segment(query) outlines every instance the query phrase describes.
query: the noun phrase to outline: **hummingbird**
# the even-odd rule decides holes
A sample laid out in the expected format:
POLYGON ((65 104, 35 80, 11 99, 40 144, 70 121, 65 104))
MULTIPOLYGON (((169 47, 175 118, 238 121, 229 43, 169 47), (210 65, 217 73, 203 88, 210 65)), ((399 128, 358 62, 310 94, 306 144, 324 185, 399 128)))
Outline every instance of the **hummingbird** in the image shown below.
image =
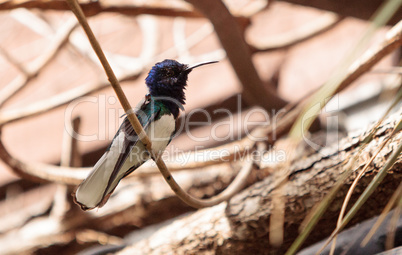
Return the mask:
MULTIPOLYGON (((152 143, 152 149, 156 155, 161 155, 176 133, 176 121, 180 115, 180 110, 184 110, 185 98, 185 94, 184 90, 187 85, 188 75, 194 68, 209 64, 216 63, 217 61, 206 62, 191 66, 180 63, 174 60, 167 59, 163 61, 156 63, 151 69, 146 77, 145 82, 149 92, 134 110, 136 115, 145 131, 152 143)), ((107 201, 122 178, 127 176, 139 167, 150 158, 150 154, 135 132, 126 116, 107 150, 94 166, 91 172, 88 176, 77 188, 73 194, 74 200, 83 210, 88 210, 103 206, 107 201)))

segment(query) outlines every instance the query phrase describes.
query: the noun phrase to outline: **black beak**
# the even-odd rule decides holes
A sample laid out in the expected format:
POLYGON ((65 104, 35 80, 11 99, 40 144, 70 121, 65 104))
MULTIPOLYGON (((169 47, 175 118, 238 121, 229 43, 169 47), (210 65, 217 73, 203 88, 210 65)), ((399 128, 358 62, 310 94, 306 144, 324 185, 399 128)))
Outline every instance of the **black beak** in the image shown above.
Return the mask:
POLYGON ((195 68, 205 65, 216 63, 218 63, 218 61, 211 61, 209 62, 205 62, 197 64, 194 65, 186 68, 185 70, 188 74, 190 72, 195 68))

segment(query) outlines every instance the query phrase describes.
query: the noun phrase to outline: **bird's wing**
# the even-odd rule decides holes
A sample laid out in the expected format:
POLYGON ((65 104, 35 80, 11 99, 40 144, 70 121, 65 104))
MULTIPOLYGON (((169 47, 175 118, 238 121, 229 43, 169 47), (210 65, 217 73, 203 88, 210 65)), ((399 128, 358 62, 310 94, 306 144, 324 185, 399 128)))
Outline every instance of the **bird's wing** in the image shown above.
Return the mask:
MULTIPOLYGON (((143 160, 129 160, 132 165, 128 168, 123 166, 126 161, 129 157, 133 148, 136 147, 145 149, 141 142, 137 145, 139 139, 129 121, 127 117, 126 117, 123 122, 104 155, 98 160, 89 176, 79 185, 74 195, 76 202, 85 210, 103 206, 106 202, 121 179, 134 170, 144 162, 143 160)), ((149 105, 146 101, 135 113, 144 129, 158 116, 160 109, 158 108, 150 109, 149 105)), ((153 103, 151 107, 157 107, 153 103)))
MULTIPOLYGON (((117 134, 117 136, 120 132, 124 134, 124 138, 120 152, 116 164, 115 164, 113 172, 109 181, 110 182, 116 177, 118 172, 119 172, 134 146, 136 145, 139 139, 130 122, 126 116, 117 134)), ((155 118, 159 114, 159 110, 148 116, 141 118, 137 113, 137 116, 144 130, 148 127, 148 126, 155 118)))

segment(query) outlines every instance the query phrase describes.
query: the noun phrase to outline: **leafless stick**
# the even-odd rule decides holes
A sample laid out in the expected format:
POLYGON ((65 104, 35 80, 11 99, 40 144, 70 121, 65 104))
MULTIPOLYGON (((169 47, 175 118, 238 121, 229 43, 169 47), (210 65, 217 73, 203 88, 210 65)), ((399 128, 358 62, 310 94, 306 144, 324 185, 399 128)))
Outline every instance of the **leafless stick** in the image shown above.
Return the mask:
POLYGON ((130 122, 142 143, 144 144, 151 156, 156 163, 163 176, 172 189, 180 199, 189 205, 197 208, 210 206, 218 204, 226 200, 235 194, 234 192, 244 185, 246 178, 241 179, 238 177, 244 177, 243 174, 248 174, 251 170, 252 163, 249 167, 243 168, 239 174, 228 188, 220 194, 215 197, 205 200, 192 197, 181 188, 173 178, 167 168, 162 158, 155 154, 152 149, 152 144, 150 140, 147 136, 139 121, 129 103, 103 52, 90 27, 89 26, 81 8, 76 0, 67 0, 67 2, 83 28, 94 50, 98 57, 119 100, 125 111, 130 122))
MULTIPOLYGON (((172 17, 178 17, 199 18, 203 15, 189 5, 182 1, 178 0, 174 1, 131 1, 127 2, 111 1, 104 2, 90 1, 79 1, 85 15, 88 16, 93 16, 102 13, 117 13, 128 16, 136 16, 144 14, 172 17)), ((0 9, 1 11, 21 8, 47 10, 64 11, 69 10, 69 6, 62 1, 28 0, 21 0, 17 1, 9 0, 2 0, 0 3, 0 9)), ((242 21, 260 11, 268 5, 262 1, 260 1, 248 8, 237 9, 235 13, 239 21, 242 21)))
POLYGON ((340 20, 338 15, 329 12, 320 16, 312 21, 302 25, 293 30, 276 35, 265 37, 260 36, 251 38, 247 40, 250 46, 254 48, 258 51, 272 50, 291 46, 299 42, 307 39, 329 28, 335 24, 340 20))
MULTIPOLYGON (((61 156, 60 165, 68 167, 73 165, 74 157, 77 153, 77 144, 73 136, 70 135, 74 132, 77 132, 80 122, 80 117, 73 119, 71 125, 65 125, 63 136, 62 148, 62 152, 61 156)), ((54 201, 52 209, 50 213, 50 217, 54 217, 59 218, 63 217, 66 211, 67 203, 67 195, 68 189, 65 184, 58 184, 54 197, 54 201)))
POLYGON ((105 82, 101 83, 97 82, 92 82, 69 90, 58 94, 49 98, 31 104, 20 108, 0 111, 0 126, 25 118, 35 116, 53 109, 65 104, 72 102, 76 98, 87 95, 93 92, 109 86, 109 83, 105 82))
MULTIPOLYGON (((14 172, 23 177, 35 181, 51 181, 75 185, 85 178, 89 172, 89 168, 68 168, 39 163, 26 163, 17 159, 12 157, 7 151, 0 138, 0 157, 14 172)), ((369 52, 361 57, 349 72, 349 74, 342 82, 337 92, 339 92, 347 88, 350 84, 367 71, 379 61, 388 54, 402 45, 402 27, 401 22, 387 33, 386 39, 378 46, 374 46, 367 51, 369 52)), ((287 132, 300 112, 309 96, 308 96, 296 104, 292 104, 292 107, 287 107, 290 111, 285 116, 280 118, 276 127, 258 127, 252 131, 252 136, 257 138, 271 136, 275 132, 277 137, 279 137, 287 132)), ((100 89, 99 84, 90 84, 85 87, 80 87, 70 92, 68 98, 64 95, 58 95, 58 100, 51 98, 48 103, 36 108, 46 111, 54 107, 60 106, 64 99, 67 103, 83 93, 89 93, 96 89, 100 89)), ((247 148, 251 148, 253 142, 247 137, 238 142, 228 144, 212 149, 215 150, 225 150, 230 152, 229 158, 224 158, 225 162, 233 156, 234 151, 233 149, 234 145, 240 145, 240 152, 247 148)), ((214 160, 204 162, 190 161, 183 165, 174 162, 169 164, 169 169, 179 170, 188 169, 193 169, 218 163, 215 158, 214 160)), ((11 114, 4 115, 4 112, 0 112, 0 126, 11 120, 16 120, 15 115, 11 114)), ((23 112, 26 116, 30 114, 36 114, 35 110, 28 114, 29 109, 24 110, 18 117, 24 118, 23 112)), ((149 171, 152 175, 155 171, 150 167, 145 172, 149 171)), ((102 88, 108 85, 103 83, 102 88)))
POLYGON ((9 54, 8 54, 7 50, 6 50, 2 47, 0 47, 0 54, 4 56, 3 57, 15 67, 22 73, 26 76, 30 75, 29 74, 27 70, 24 66, 19 63, 9 54))
MULTIPOLYGON (((83 12, 88 16, 93 16, 103 12, 113 12, 131 16, 135 16, 143 14, 147 14, 163 16, 170 16, 175 17, 179 16, 188 17, 201 17, 201 14, 193 10, 187 5, 179 1, 175 1, 174 7, 172 9, 172 3, 163 1, 159 1, 155 2, 151 1, 149 3, 140 1, 140 5, 138 2, 120 4, 111 2, 81 1, 83 12)), ((26 9, 37 8, 43 10, 50 10, 65 11, 70 9, 65 2, 61 1, 28 0, 21 0, 17 1, 9 0, 9 1, 0 1, 0 10, 9 10, 19 8, 28 8, 26 9)))
MULTIPOLYGON (((89 173, 92 168, 78 168, 59 166, 49 164, 33 162, 24 162, 14 157, 9 153, 0 139, 0 158, 18 175, 29 180, 39 182, 52 182, 61 183, 69 185, 78 185, 89 173)), ((211 149, 218 152, 225 152, 226 157, 214 157, 207 161, 201 162, 195 160, 195 152, 188 157, 191 159, 184 164, 173 162, 168 164, 170 170, 176 171, 192 169, 197 169, 234 160, 235 158, 235 153, 243 153, 252 148, 255 143, 254 139, 248 137, 242 138, 242 140, 216 147, 211 149)), ((297 116, 297 112, 293 111, 281 119, 275 129, 271 126, 267 127, 259 127, 252 131, 250 136, 257 140, 265 138, 274 132, 279 136, 283 135, 287 132, 288 128, 297 116)), ((145 165, 137 170, 135 174, 126 178, 133 178, 144 177, 158 173, 155 167, 145 165)), ((224 153, 216 153, 219 155, 224 153)), ((207 148, 207 151, 212 150, 207 148)))
POLYGON ((387 32, 385 37, 381 44, 377 44, 370 48, 358 59, 354 63, 348 71, 348 73, 338 87, 336 93, 339 93, 341 91, 351 83, 358 79, 360 76, 369 70, 384 57, 400 47, 401 47, 402 43, 402 21, 400 21, 387 32))
MULTIPOLYGON (((23 177, 33 181, 52 181, 74 185, 79 183, 89 173, 89 168, 76 168, 60 167, 46 164, 36 163, 26 163, 15 158, 9 154, 0 140, 0 158, 15 172, 23 177)), ((401 31, 400 26, 393 28, 394 33, 389 32, 385 41, 380 46, 376 46, 370 50, 370 56, 360 59, 347 76, 340 87, 338 92, 343 90, 386 55, 400 46, 401 42, 401 31)), ((265 137, 272 134, 274 130, 279 138, 281 133, 286 133, 295 118, 300 112, 301 106, 304 103, 300 101, 297 107, 293 107, 287 115, 281 119, 275 129, 271 127, 259 127, 254 130, 253 136, 259 135, 259 137, 265 137)), ((48 101, 49 105, 38 107, 39 110, 45 111, 69 102, 83 93, 88 93, 100 88, 99 84, 91 84, 84 86, 86 87, 82 93, 82 86, 62 96, 57 94, 58 102, 55 97, 48 101), (69 94, 69 98, 65 100, 63 97, 69 94)), ((213 164, 213 162, 199 162, 193 161, 183 166, 173 163, 169 164, 170 168, 178 170, 182 169, 197 168, 213 164)), ((5 115, 0 111, 0 126, 11 120, 17 119, 11 114, 5 115)), ((248 138, 244 138, 239 144, 244 144, 244 148, 253 144, 248 138)), ((28 113, 29 109, 25 111, 20 111, 26 115, 19 115, 17 118, 22 118, 32 114, 36 114, 35 111, 28 113)), ((235 144, 228 144, 214 149, 228 149, 235 144)), ((102 88, 108 85, 103 84, 102 88)))
MULTIPOLYGON (((51 110, 69 103, 78 98, 89 94, 110 86, 108 82, 91 82, 69 90, 32 104, 15 109, 0 111, 0 126, 29 117, 32 117, 51 110)), ((146 63, 141 66, 138 66, 132 71, 122 74, 118 77, 120 81, 138 75, 147 67, 158 59, 167 58, 171 58, 176 55, 176 51, 175 47, 171 47, 161 54, 149 59, 146 63)), ((204 26, 188 37, 187 42, 188 47, 192 47, 195 45, 207 36, 214 30, 208 26, 204 26)), ((13 82, 21 83, 22 82, 17 80, 13 82)), ((10 87, 16 87, 16 85, 10 85, 10 87)), ((147 50, 144 47, 143 52, 147 50)))
MULTIPOLYGON (((347 206, 358 183, 359 181, 366 172, 367 170, 374 160, 389 141, 390 141, 394 134, 395 130, 394 130, 392 134, 384 141, 382 142, 377 150, 371 157, 357 176, 350 187, 347 193, 341 208, 338 219, 337 223, 337 227, 339 227, 342 223, 343 218, 346 211, 347 206)), ((378 121, 372 130, 376 130, 382 123, 391 111, 397 105, 401 98, 400 94, 399 92, 399 96, 397 96, 391 105, 388 109, 378 121)), ((331 246, 330 253, 330 255, 333 255, 335 251, 337 236, 335 236, 331 246)), ((360 151, 361 151, 365 148, 361 147, 360 151)), ((350 160, 354 162, 354 159, 350 160)), ((361 153, 357 154, 360 155, 361 153)))
POLYGON ((222 1, 210 0, 199 1, 195 0, 185 0, 192 4, 204 14, 211 22, 214 26, 215 31, 220 41, 223 48, 224 48, 234 70, 243 87, 243 98, 251 105, 259 105, 267 110, 272 109, 279 109, 285 106, 286 102, 275 93, 273 84, 269 84, 269 89, 265 89, 261 80, 251 60, 251 52, 243 37, 243 33, 238 23, 228 10, 222 1))
POLYGON ((1 139, 0 140, 0 157, 3 162, 8 165, 13 172, 19 176, 25 179, 36 182, 47 182, 51 181, 53 182, 65 184, 76 185, 80 183, 87 175, 89 173, 88 168, 81 168, 61 167, 47 164, 39 163, 35 163, 25 162, 18 159, 10 155, 6 149, 1 139))
POLYGON ((0 91, 0 106, 2 105, 9 99, 17 92, 21 89, 33 78, 37 75, 44 66, 50 62, 56 54, 61 47, 62 47, 77 24, 76 20, 70 20, 60 31, 44 53, 33 62, 30 66, 26 67, 20 66, 19 68, 23 74, 16 77, 16 78, 0 91))

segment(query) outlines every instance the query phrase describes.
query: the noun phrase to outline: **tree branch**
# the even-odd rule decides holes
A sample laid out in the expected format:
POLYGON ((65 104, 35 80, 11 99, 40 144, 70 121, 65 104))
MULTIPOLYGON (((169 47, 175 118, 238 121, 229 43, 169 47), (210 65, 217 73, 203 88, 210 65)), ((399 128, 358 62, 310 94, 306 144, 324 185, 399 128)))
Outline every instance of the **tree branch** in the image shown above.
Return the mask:
MULTIPOLYGON (((180 252, 195 253, 212 251, 224 254, 247 254, 268 251, 272 253, 283 254, 298 234, 298 228, 310 209, 331 189, 333 184, 345 169, 345 162, 356 153, 365 136, 364 131, 360 137, 348 137, 331 146, 323 149, 331 151, 330 156, 318 153, 293 163, 290 169, 290 180, 283 185, 285 207, 284 244, 280 247, 272 247, 269 243, 269 221, 272 211, 272 200, 278 183, 274 175, 269 176, 238 194, 229 201, 216 206, 198 211, 173 222, 169 225, 156 231, 149 237, 134 243, 118 254, 136 254, 180 252)), ((371 208, 353 220, 352 224, 373 216, 379 213, 402 179, 402 160, 400 156, 397 162, 381 184, 375 195, 368 200, 364 208, 371 208)), ((383 150, 380 155, 368 169, 367 174, 363 176, 352 199, 356 199, 379 170, 385 163, 385 159, 401 142, 402 136, 399 132, 383 150)), ((325 224, 319 224, 309 239, 309 243, 313 243, 323 238, 324 235, 329 234, 336 223, 341 204, 335 202, 322 220, 325 224)), ((369 144, 362 157, 367 156, 377 149, 379 144, 389 136, 401 115, 401 110, 396 114, 390 117, 377 131, 373 140, 369 144)), ((343 197, 356 175, 350 177, 339 191, 337 196, 343 197)))
POLYGON ((67 0, 70 7, 80 23, 84 30, 107 75, 110 82, 122 106, 125 111, 130 122, 135 132, 137 133, 140 140, 144 145, 150 154, 152 159, 155 161, 161 173, 171 188, 181 200, 191 206, 199 208, 202 207, 206 207, 218 204, 225 200, 226 200, 233 196, 244 184, 246 178, 241 179, 244 175, 248 175, 251 169, 251 163, 249 167, 244 167, 238 176, 228 188, 220 194, 214 197, 207 199, 199 199, 191 196, 182 189, 174 179, 168 170, 162 158, 158 155, 156 155, 152 149, 152 144, 145 132, 129 103, 122 89, 101 48, 90 27, 89 26, 81 8, 76 0, 67 0))
MULTIPOLYGON (((79 1, 83 11, 86 16, 93 16, 103 12, 114 12, 132 16, 136 15, 147 14, 163 16, 170 16, 177 17, 175 16, 192 17, 202 17, 198 12, 194 11, 187 5, 180 1, 175 1, 174 7, 172 9, 172 4, 162 1, 146 3, 141 1, 123 4, 114 4, 113 1, 105 3, 102 1, 79 1)), ((57 1, 33 0, 22 0, 17 1, 13 0, 4 0, 0 2, 0 10, 9 10, 19 8, 25 8, 29 9, 36 8, 43 10, 51 10, 66 11, 70 9, 65 1, 55 0, 57 1)))
MULTIPOLYGON (((0 107, 17 92, 25 86, 32 79, 37 76, 44 66, 50 62, 67 40, 75 27, 76 27, 77 23, 75 20, 69 20, 60 30, 50 44, 46 50, 45 53, 38 57, 33 63, 33 64, 27 67, 21 67, 20 69, 23 73, 17 77, 0 91, 0 107)), ((4 55, 6 52, 2 50, 4 55)))
POLYGON ((192 4, 204 14, 210 21, 212 23, 223 48, 225 49, 227 56, 230 61, 235 72, 243 87, 243 94, 244 98, 249 105, 258 105, 268 110, 275 109, 279 109, 285 106, 286 102, 275 93, 273 84, 268 83, 266 84, 268 89, 266 89, 253 64, 250 50, 244 39, 243 34, 238 23, 225 6, 222 1, 208 0, 201 1, 193 0, 185 0, 192 4))
MULTIPOLYGON (((13 157, 7 151, 0 137, 0 157, 15 173, 24 178, 34 181, 51 181, 73 185, 79 184, 89 173, 89 168, 74 168, 60 167, 48 164, 29 162, 24 162, 13 157)), ((373 46, 359 59, 355 63, 349 73, 341 83, 337 92, 343 91, 354 81, 370 69, 383 58, 402 44, 402 22, 400 22, 387 33, 382 43, 373 46)), ((18 119, 47 111, 53 108, 69 102, 77 97, 109 85, 106 83, 101 84, 95 83, 86 85, 58 95, 40 103, 12 111, 0 111, 0 126, 18 119)), ((278 138, 287 133, 297 117, 312 94, 312 93, 296 103, 290 104, 285 108, 288 113, 278 119, 275 127, 271 126, 264 126, 255 128, 251 133, 251 137, 260 138, 267 138, 272 142, 272 138, 278 138)), ((190 160, 184 165, 174 162, 169 164, 169 169, 173 170, 194 169, 215 164, 232 159, 237 145, 238 153, 253 147, 254 142, 248 136, 241 140, 208 150, 229 152, 229 155, 220 159, 214 158, 209 161, 201 162, 190 160)), ((153 166, 144 171, 144 175, 150 174, 154 174, 156 169, 153 166)), ((134 176, 141 176, 141 168, 134 176)), ((190 155, 190 159, 195 158, 190 155)))
POLYGON ((322 32, 327 30, 336 24, 341 20, 337 14, 331 13, 325 13, 317 18, 290 31, 281 33, 276 35, 270 35, 265 37, 258 34, 248 38, 247 43, 257 51, 262 51, 273 50, 282 48, 289 47, 297 43, 308 39, 322 32))

